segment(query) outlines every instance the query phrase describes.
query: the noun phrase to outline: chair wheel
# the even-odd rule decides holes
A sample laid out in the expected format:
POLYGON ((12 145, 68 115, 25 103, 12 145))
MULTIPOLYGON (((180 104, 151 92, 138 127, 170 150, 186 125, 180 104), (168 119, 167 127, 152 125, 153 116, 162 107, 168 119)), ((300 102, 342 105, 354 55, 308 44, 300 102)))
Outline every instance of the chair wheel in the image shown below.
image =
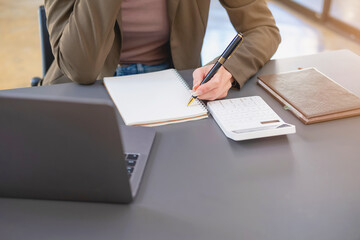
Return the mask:
POLYGON ((38 86, 38 85, 42 79, 38 77, 34 77, 33 79, 32 77, 31 84, 32 87, 38 86))

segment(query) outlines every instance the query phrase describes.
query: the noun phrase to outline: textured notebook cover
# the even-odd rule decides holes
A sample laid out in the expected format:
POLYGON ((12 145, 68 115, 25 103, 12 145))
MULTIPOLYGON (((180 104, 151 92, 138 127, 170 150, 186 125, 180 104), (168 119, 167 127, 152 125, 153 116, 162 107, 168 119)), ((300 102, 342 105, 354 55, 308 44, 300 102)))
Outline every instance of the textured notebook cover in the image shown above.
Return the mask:
POLYGON ((259 76, 259 85, 261 86, 273 95, 277 100, 290 107, 289 109, 306 124, 326 121, 353 116, 360 115, 360 98, 314 68, 309 68, 307 69, 284 73, 259 76))

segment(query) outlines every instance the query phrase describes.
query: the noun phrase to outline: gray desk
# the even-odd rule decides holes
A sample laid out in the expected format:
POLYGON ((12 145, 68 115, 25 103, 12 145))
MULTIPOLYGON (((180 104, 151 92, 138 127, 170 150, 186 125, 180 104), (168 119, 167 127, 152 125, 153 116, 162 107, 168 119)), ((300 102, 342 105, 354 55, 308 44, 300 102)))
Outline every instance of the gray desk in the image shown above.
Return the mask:
MULTIPOLYGON (((141 187, 135 202, 130 205, 122 205, 10 199, 0 198, 0 239, 132 239, 136 240, 147 239, 167 240, 186 239, 208 240, 233 239, 275 239, 360 240, 360 117, 346 119, 306 126, 293 116, 257 85, 254 76, 241 91, 231 91, 229 97, 260 95, 285 121, 296 125, 298 133, 291 135, 240 142, 235 142, 226 138, 211 117, 209 119, 158 127, 158 132, 141 187)), ((360 96, 360 57, 348 51, 336 51, 309 56, 271 61, 260 71, 261 74, 294 70, 300 67, 310 67, 314 66, 360 96)), ((83 97, 109 98, 101 84, 90 86, 81 86, 74 84, 64 84, 56 86, 11 90, 28 94, 56 94, 83 97)), ((189 70, 181 72, 189 81, 191 77, 189 70)))

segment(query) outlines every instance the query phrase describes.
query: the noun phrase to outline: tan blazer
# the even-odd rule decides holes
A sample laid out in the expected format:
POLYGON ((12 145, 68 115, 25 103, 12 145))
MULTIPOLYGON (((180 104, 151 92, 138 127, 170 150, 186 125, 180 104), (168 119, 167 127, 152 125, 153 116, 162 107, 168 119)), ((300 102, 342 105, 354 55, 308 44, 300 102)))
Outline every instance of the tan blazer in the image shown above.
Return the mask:
MULTIPOLYGON (((43 85, 53 84, 73 81, 83 84, 89 84, 106 76, 112 76, 119 62, 122 42, 121 33, 121 18, 120 14, 121 0, 45 0, 45 7, 50 40, 55 59, 44 79, 43 85)), ((225 68, 229 71, 241 86, 265 64, 275 52, 280 42, 279 31, 265 1, 266 0, 219 0, 225 8, 236 31, 244 33, 245 38, 244 43, 225 64, 225 68)), ((168 13, 170 25, 170 40, 171 56, 174 67, 179 70, 195 68, 201 66, 200 54, 208 18, 210 0, 168 0, 168 13)))

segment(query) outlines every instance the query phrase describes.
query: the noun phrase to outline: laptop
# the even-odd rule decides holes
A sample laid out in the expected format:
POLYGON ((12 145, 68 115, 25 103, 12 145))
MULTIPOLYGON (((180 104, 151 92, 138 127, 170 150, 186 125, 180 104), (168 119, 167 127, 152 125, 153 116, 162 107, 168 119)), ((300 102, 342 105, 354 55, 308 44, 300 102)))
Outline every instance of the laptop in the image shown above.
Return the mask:
POLYGON ((69 98, 49 96, 23 96, 12 93, 0 95, 0 197, 99 202, 122 203, 130 203, 137 193, 156 133, 153 128, 120 126, 119 114, 110 100, 69 98))

